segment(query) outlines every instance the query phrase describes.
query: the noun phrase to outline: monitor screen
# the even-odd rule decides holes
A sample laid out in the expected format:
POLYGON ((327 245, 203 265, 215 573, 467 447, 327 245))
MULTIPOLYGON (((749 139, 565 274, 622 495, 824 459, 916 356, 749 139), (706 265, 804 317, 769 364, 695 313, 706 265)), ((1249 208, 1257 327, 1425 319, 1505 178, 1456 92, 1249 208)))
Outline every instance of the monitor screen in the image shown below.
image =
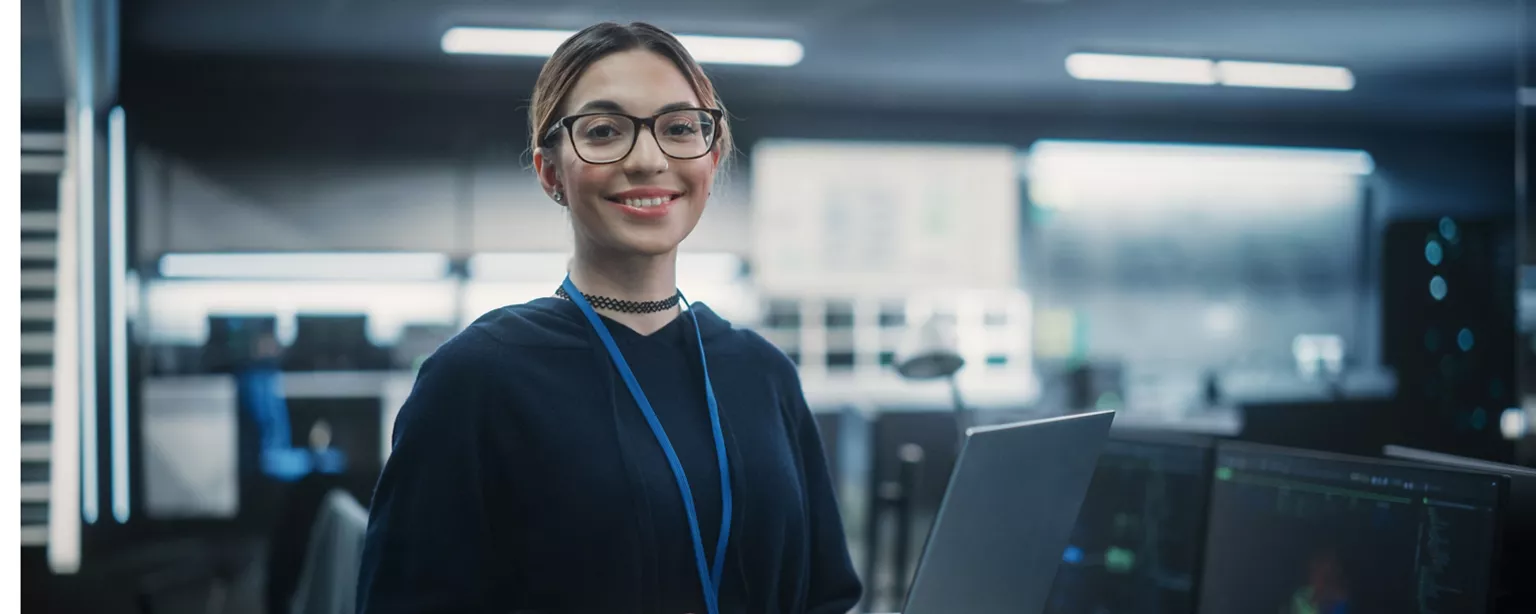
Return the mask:
POLYGON ((1501 579, 1499 611, 1523 612, 1536 611, 1536 589, 1529 580, 1536 572, 1536 468, 1509 465, 1400 446, 1390 445, 1383 448, 1383 456, 1461 470, 1480 472, 1506 476, 1510 479, 1502 526, 1503 542, 1500 549, 1501 579))
POLYGON ((204 369, 211 372, 227 372, 244 368, 259 360, 276 358, 279 350, 276 338, 276 317, 271 315, 210 315, 208 319, 208 337, 204 347, 204 369))
POLYGON ((1211 613, 1254 612, 1289 614, 1416 614, 1489 612, 1506 479, 1502 477, 1438 470, 1409 464, 1255 445, 1227 444, 1217 449, 1199 612, 1211 613))
POLYGON ((1206 439, 1117 433, 1105 446, 1051 592, 1046 611, 1052 614, 1189 614, 1194 612, 1212 459, 1212 444, 1206 439))

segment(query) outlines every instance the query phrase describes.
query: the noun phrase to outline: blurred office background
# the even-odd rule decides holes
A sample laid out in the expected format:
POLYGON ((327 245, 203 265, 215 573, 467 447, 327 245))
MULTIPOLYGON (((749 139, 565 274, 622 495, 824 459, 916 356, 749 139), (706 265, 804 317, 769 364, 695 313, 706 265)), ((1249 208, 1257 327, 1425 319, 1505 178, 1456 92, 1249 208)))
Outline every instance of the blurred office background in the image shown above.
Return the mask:
POLYGON ((22 0, 22 515, 25 612, 285 612, 317 590, 306 571, 316 525, 359 519, 389 448, 391 423, 422 359, 483 312, 552 293, 572 245, 567 219, 540 191, 528 166, 526 102, 541 62, 538 30, 570 31, 600 20, 646 20, 681 34, 773 39, 732 58, 692 41, 730 108, 739 154, 680 258, 680 288, 737 323, 760 331, 797 362, 826 442, 869 608, 894 609, 956 456, 956 402, 981 424, 1098 408, 1120 409, 1116 427, 1373 457, 1390 444, 1521 466, 1536 463, 1529 423, 1536 413, 1536 270, 1526 203, 1531 9, 1514 0, 964 0, 941 4, 900 0, 365 2, 125 0, 22 0), (965 365, 951 376, 917 380, 899 374, 905 341, 936 330, 965 365))

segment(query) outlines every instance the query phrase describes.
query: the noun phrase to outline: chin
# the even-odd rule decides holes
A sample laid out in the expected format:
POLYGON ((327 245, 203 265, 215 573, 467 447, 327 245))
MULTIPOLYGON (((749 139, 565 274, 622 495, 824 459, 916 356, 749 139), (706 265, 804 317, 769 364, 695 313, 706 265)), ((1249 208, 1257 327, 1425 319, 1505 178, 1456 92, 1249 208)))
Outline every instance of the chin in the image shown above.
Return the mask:
POLYGON ((676 251, 682 240, 669 237, 625 237, 618 242, 620 247, 625 251, 638 255, 651 256, 660 256, 676 251))

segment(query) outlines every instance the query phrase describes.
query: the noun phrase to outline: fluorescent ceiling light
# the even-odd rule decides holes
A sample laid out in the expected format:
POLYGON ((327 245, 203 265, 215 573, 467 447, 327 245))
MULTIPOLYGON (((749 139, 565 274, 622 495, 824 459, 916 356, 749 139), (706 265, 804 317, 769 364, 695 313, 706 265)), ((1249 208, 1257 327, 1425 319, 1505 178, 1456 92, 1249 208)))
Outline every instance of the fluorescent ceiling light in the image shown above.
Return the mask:
POLYGON ((201 254, 173 253, 162 256, 159 266, 161 276, 168 278, 295 280, 388 280, 394 281, 443 279, 449 271, 449 257, 438 253, 213 253, 201 254))
MULTIPOLYGON (((441 41, 443 51, 454 54, 474 54, 543 57, 551 55, 575 31, 470 27, 452 27, 444 34, 441 41)), ((797 65, 803 58, 803 45, 791 39, 751 38, 693 35, 678 35, 678 39, 695 59, 701 63, 773 66, 783 67, 797 65)))
POLYGON ((1339 174, 1363 176, 1374 173, 1374 160, 1368 152, 1358 150, 1282 147, 1234 146, 1059 140, 1038 140, 1030 147, 1026 166, 1032 179, 1042 178, 1040 174, 1127 173, 1162 174, 1182 172, 1244 174, 1339 174))
POLYGON ((1072 77, 1082 80, 1096 80, 1211 85, 1216 83, 1214 63, 1206 59, 1083 53, 1073 53, 1066 58, 1066 69, 1072 77))
POLYGON ((1345 91, 1353 89, 1355 82, 1352 72, 1346 68, 1333 66, 1221 60, 1216 62, 1210 59, 1085 53, 1073 53, 1066 58, 1066 69, 1073 78, 1089 80, 1269 88, 1345 91))
POLYGON ((1353 89, 1355 82, 1352 72, 1344 67, 1237 61, 1219 61, 1215 67, 1220 83, 1225 86, 1345 91, 1353 89))

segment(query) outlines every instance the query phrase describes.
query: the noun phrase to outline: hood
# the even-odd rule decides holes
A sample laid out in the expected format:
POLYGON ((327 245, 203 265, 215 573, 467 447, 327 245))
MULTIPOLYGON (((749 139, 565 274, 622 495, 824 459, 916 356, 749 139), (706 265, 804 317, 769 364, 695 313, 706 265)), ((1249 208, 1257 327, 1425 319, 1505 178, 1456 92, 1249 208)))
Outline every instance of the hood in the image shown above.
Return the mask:
MULTIPOLYGON (((522 304, 504 307, 488 313, 477 320, 471 327, 478 328, 508 345, 528 347, 568 348, 592 348, 593 340, 588 322, 575 304, 567 300, 547 296, 522 304)), ((704 303, 694 302, 690 307, 697 319, 704 342, 708 345, 712 340, 733 330, 730 323, 716 314, 704 303)), ((687 317, 686 311, 681 317, 687 317)))

